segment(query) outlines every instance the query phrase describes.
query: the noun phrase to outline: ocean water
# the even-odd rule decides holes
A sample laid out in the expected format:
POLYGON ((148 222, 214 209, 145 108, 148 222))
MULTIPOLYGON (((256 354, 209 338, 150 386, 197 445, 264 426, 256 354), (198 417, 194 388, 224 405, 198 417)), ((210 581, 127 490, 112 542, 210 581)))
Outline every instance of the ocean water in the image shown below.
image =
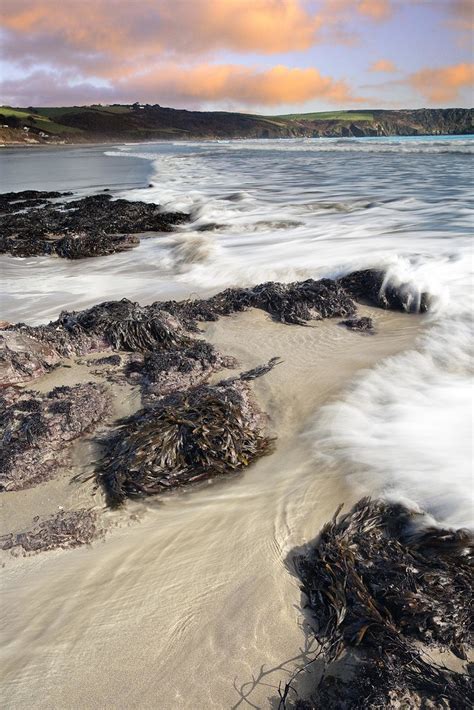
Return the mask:
POLYGON ((304 435, 312 438, 315 466, 322 461, 344 467, 349 481, 362 491, 404 499, 429 510, 441 523, 472 526, 472 300, 473 272, 471 239, 473 224, 472 163, 473 137, 322 139, 161 143, 99 147, 2 151, 1 189, 79 189, 83 194, 110 187, 114 196, 159 203, 163 208, 190 212, 193 220, 173 234, 145 237, 138 248, 125 254, 71 263, 50 258, 18 259, 2 256, 0 262, 3 277, 2 318, 37 323, 56 317, 60 309, 84 307, 105 299, 128 297, 145 303, 164 298, 211 294, 228 286, 249 285, 270 280, 288 281, 340 275, 363 267, 383 267, 388 279, 409 284, 414 304, 423 290, 431 294, 431 309, 416 347, 361 373, 340 397, 309 417, 304 435))

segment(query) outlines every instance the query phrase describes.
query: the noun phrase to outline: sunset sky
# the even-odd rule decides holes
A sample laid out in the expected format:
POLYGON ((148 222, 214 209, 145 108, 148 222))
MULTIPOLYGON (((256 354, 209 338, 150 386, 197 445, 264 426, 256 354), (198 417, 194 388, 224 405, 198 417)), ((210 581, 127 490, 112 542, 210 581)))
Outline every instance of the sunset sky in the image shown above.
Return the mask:
POLYGON ((385 108, 435 106, 471 106, 474 74, 472 34, 473 6, 472 0, 1 0, 1 103, 13 106, 72 105, 139 101, 177 107, 250 111, 257 113, 277 113, 364 107, 385 108))

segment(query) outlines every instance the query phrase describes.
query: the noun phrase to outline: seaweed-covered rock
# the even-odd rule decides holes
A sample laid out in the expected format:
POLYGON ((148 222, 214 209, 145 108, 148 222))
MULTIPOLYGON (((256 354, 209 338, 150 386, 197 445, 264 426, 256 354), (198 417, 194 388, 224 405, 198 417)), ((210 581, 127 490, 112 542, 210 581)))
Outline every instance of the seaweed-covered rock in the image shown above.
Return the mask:
POLYGON ((140 241, 136 235, 112 235, 101 232, 92 233, 75 233, 62 238, 54 246, 54 253, 61 257, 71 259, 79 259, 97 256, 105 256, 114 253, 128 250, 138 245, 140 241))
POLYGON ((189 340, 189 342, 177 347, 164 350, 147 351, 141 361, 133 360, 128 369, 128 373, 133 381, 139 380, 144 390, 145 400, 166 395, 174 391, 186 389, 206 381, 212 373, 227 367, 233 367, 238 364, 234 358, 227 356, 222 356, 213 345, 202 340, 189 340))
POLYGON ((187 337, 179 321, 169 313, 160 309, 159 305, 142 307, 137 304, 126 299, 119 301, 106 302, 78 312, 63 312, 56 323, 72 336, 83 333, 95 338, 99 338, 103 344, 116 350, 135 351, 142 351, 152 349, 162 349, 179 344, 186 341, 187 337))
POLYGON ((87 362, 88 365, 112 367, 117 367, 121 365, 123 361, 121 356, 117 354, 111 355, 89 360, 87 362))
POLYGON ((108 397, 104 388, 96 384, 89 383, 66 387, 57 387, 47 394, 28 392, 20 393, 12 388, 5 390, 0 402, 0 438, 1 442, 0 473, 0 490, 7 491, 24 489, 51 478, 66 461, 69 447, 74 440, 92 430, 104 417, 108 410, 108 397))
POLYGON ((0 193, 0 213, 4 214, 17 212, 44 204, 50 199, 73 195, 69 192, 47 191, 26 190, 24 191, 16 192, 0 193))
POLYGON ((0 197, 0 253, 8 253, 14 256, 56 255, 65 258, 76 259, 109 254, 138 246, 140 240, 135 234, 146 232, 169 232, 190 218, 182 213, 163 213, 158 205, 140 202, 130 202, 123 199, 113 200, 110 194, 95 195, 72 201, 49 201, 53 198, 60 198, 62 193, 39 193, 30 191, 22 193, 8 193, 0 197))
POLYGON ((354 317, 349 319, 348 319, 341 322, 341 325, 343 325, 350 330, 361 332, 374 332, 374 326, 372 318, 368 317, 354 317))
POLYGON ((425 312, 429 310, 430 300, 429 294, 425 292, 419 292, 412 284, 397 280, 393 277, 388 279, 386 273, 380 270, 369 269, 353 272, 339 279, 338 283, 356 300, 365 300, 381 308, 411 312, 425 312))
POLYGON ((121 422, 121 426, 106 443, 105 455, 100 467, 99 478, 105 489, 108 503, 113 506, 121 505, 127 496, 152 495, 232 472, 249 465, 252 461, 270 451, 272 442, 264 433, 264 417, 252 400, 246 380, 268 371, 276 363, 272 361, 267 367, 239 378, 222 382, 214 386, 202 385, 183 392, 176 392, 121 422))
POLYGON ((294 710, 381 710, 462 710, 473 705, 468 701, 472 696, 472 681, 467 675, 455 673, 445 668, 428 665, 423 667, 411 666, 409 658, 400 659, 400 665, 387 666, 383 661, 377 662, 376 658, 369 663, 358 663, 354 675, 350 680, 331 675, 324 676, 313 699, 309 701, 300 700, 293 706, 294 710))
MULTIPOLYGON (((305 553, 296 559, 296 566, 314 623, 314 635, 320 646, 320 655, 329 669, 349 649, 354 655, 355 667, 353 676, 348 679, 332 678, 325 675, 307 703, 300 704, 299 708, 414 708, 445 707, 460 710, 472 704, 473 694, 472 682, 465 674, 452 672, 432 662, 419 645, 448 650, 464 660, 471 645, 472 535, 466 530, 447 530, 430 525, 422 514, 411 511, 401 505, 363 499, 347 514, 339 518, 335 516, 305 553)), ((289 697, 288 685, 284 697, 289 697)), ((292 707, 285 701, 283 707, 292 707)))
POLYGON ((328 318, 352 316, 356 311, 355 304, 341 285, 336 281, 329 279, 314 280, 309 279, 303 282, 296 282, 288 284, 269 282, 250 288, 228 289, 208 299, 182 302, 167 302, 160 305, 164 308, 175 314, 190 328, 196 326, 196 322, 217 320, 221 316, 246 310, 251 307, 263 310, 270 314, 274 319, 284 323, 304 325, 307 321, 328 318))
POLYGON ((102 533, 98 521, 97 513, 91 509, 80 509, 72 511, 61 511, 40 522, 38 516, 30 529, 17 533, 10 533, 0 537, 0 549, 15 552, 20 549, 24 553, 31 553, 47 551, 60 548, 65 549, 77 547, 85 544, 89 544, 102 533))
POLYGON ((59 319, 46 325, 30 326, 23 324, 8 326, 0 332, 0 384, 17 384, 40 376, 59 364, 62 358, 110 349, 133 352, 151 349, 158 350, 188 342, 189 338, 176 318, 157 307, 142 307, 125 299, 121 301, 106 302, 80 312, 62 312, 59 319))
MULTIPOLYGON (((195 347, 189 336, 191 331, 197 332, 199 322, 216 320, 220 317, 252 308, 262 309, 281 323, 304 325, 310 320, 339 317, 348 318, 347 326, 370 331, 370 319, 356 318, 356 306, 346 288, 357 298, 363 290, 361 284, 368 281, 356 274, 351 282, 351 276, 335 281, 329 279, 315 280, 285 284, 270 282, 250 288, 227 289, 208 299, 156 302, 148 306, 141 306, 126 299, 105 302, 79 312, 63 312, 57 320, 42 326, 10 325, 0 331, 0 364, 4 373, 0 381, 5 384, 23 382, 46 372, 64 357, 109 349, 133 352, 159 351, 181 349, 179 353, 171 355, 170 366, 182 373, 187 366, 195 370, 196 357, 185 350, 195 347)), ((376 302, 383 307, 399 307, 402 301, 390 300, 376 302)), ((358 272, 358 274, 371 274, 376 272, 358 272)), ((379 287, 383 280, 380 275, 379 287)))

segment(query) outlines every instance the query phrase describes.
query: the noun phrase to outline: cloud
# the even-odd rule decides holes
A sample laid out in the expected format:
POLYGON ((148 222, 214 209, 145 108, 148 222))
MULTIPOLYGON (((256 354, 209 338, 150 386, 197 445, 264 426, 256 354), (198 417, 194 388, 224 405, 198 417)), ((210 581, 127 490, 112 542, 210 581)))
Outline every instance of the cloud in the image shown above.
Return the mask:
POLYGON ((10 40, 7 44, 7 54, 18 59, 31 52, 37 57, 48 58, 53 64, 59 50, 60 58, 64 59, 64 49, 69 50, 74 64, 82 52, 82 60, 86 63, 91 54, 106 55, 112 59, 128 57, 132 62, 140 58, 154 59, 158 56, 178 54, 187 56, 210 53, 224 49, 240 52, 255 52, 268 54, 307 49, 315 43, 321 20, 314 11, 308 10, 303 0, 172 0, 74 0, 70 2, 59 2, 55 0, 2 0, 3 27, 10 32, 10 40))
POLYGON ((235 107, 274 106, 295 103, 303 103, 312 99, 321 99, 337 105, 346 105, 361 102, 362 98, 355 96, 346 83, 322 75, 315 68, 299 69, 279 65, 267 70, 260 70, 238 65, 202 65, 186 67, 174 64, 167 64, 156 70, 134 76, 126 76, 107 87, 98 87, 89 82, 73 83, 69 73, 34 72, 22 82, 5 80, 0 83, 0 89, 10 105, 61 105, 96 102, 120 102, 129 103, 138 99, 150 103, 199 106, 224 101, 235 107))
POLYGON ((466 63, 462 63, 454 65, 438 68, 426 68, 409 75, 407 81, 410 86, 418 91, 431 102, 436 103, 443 103, 454 100, 458 97, 461 89, 474 85, 474 64, 466 63))
POLYGON ((391 15, 393 10, 391 0, 360 0, 357 4, 357 8, 360 14, 367 16, 376 21, 380 21, 388 19, 391 15))
POLYGON ((376 61, 369 66, 369 71, 374 72, 392 73, 398 71, 396 65, 391 60, 381 59, 376 61))
POLYGON ((449 14, 448 24, 461 31, 471 31, 474 24, 474 7, 471 0, 450 0, 445 6, 445 11, 449 14))
POLYGON ((201 65, 188 68, 179 66, 167 68, 165 72, 156 72, 134 79, 133 84, 147 95, 163 93, 168 96, 174 95, 182 99, 195 99, 205 101, 227 100, 246 106, 258 105, 273 106, 286 103, 299 103, 318 98, 337 104, 360 102, 359 98, 354 96, 345 82, 334 80, 330 77, 322 76, 316 68, 290 68, 280 65, 264 70, 253 69, 239 65, 201 65))

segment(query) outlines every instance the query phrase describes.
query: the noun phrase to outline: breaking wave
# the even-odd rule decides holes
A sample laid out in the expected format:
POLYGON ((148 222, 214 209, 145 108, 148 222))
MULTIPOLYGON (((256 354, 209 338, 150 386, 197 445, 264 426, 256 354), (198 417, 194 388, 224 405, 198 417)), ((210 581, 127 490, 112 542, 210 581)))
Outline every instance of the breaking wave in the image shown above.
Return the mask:
MULTIPOLYGON (((83 265, 42 259, 22 261, 35 285, 36 321, 52 317, 63 307, 83 307, 99 300, 127 296, 146 303, 159 298, 207 295, 229 286, 253 285, 268 280, 288 281, 333 276, 368 267, 382 268, 390 279, 409 285, 414 304, 423 292, 430 293, 432 306, 416 349, 389 360, 359 378, 345 396, 325 407, 308 426, 317 459, 345 465, 349 479, 362 491, 406 498, 432 511, 439 519, 455 524, 470 524, 471 489, 470 377, 472 332, 471 301, 473 277, 471 243, 473 203, 470 187, 473 137, 443 137, 403 138, 261 140, 186 142, 126 145, 105 152, 107 156, 148 160, 153 171, 149 188, 117 191, 118 196, 157 203, 167 210, 182 210, 191 213, 192 223, 182 226, 177 234, 144 238, 137 249, 83 265)), ((8 317, 18 320, 28 316, 32 304, 25 305, 17 264, 9 261, 5 269, 8 317)))

